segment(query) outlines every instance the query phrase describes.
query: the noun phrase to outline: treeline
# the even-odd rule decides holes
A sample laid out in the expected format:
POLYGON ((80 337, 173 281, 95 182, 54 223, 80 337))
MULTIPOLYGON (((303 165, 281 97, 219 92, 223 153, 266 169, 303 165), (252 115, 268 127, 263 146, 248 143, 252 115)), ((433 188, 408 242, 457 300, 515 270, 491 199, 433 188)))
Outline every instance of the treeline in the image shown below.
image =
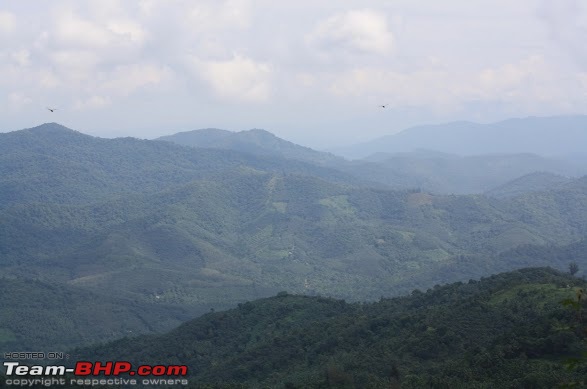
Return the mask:
POLYGON ((241 385, 247 387, 322 388, 387 388, 391 387, 412 388, 432 387, 437 388, 550 388, 567 383, 579 382, 587 373, 587 365, 581 363, 573 370, 566 369, 565 363, 569 358, 580 357, 586 348, 585 335, 577 319, 577 312, 561 303, 565 299, 574 299, 578 289, 586 286, 583 281, 547 268, 537 268, 505 273, 480 280, 435 287, 424 292, 416 290, 410 296, 383 300, 369 304, 349 303, 328 298, 298 296, 281 293, 272 298, 243 303, 233 310, 209 314, 185 324, 165 335, 122 340, 94 348, 75 350, 73 356, 98 360, 129 360, 136 364, 147 363, 188 364, 193 385, 241 385))

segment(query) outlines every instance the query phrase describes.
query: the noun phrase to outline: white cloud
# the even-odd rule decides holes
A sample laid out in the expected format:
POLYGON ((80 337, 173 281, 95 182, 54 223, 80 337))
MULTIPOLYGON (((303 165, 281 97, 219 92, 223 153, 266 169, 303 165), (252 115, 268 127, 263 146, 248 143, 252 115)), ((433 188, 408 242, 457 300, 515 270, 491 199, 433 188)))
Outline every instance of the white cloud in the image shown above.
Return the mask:
MULTIPOLYGON (((9 99, 26 103, 26 98, 54 102, 63 108, 75 106, 81 119, 98 109, 105 110, 87 119, 89 123, 136 123, 146 98, 164 108, 149 115, 150 126, 168 128, 169 117, 194 125, 193 102, 208 104, 207 112, 197 118, 207 125, 223 126, 227 119, 212 108, 220 101, 234 102, 230 123, 234 128, 271 123, 275 126, 304 127, 314 119, 328 128, 353 117, 371 117, 373 107, 386 102, 398 112, 410 112, 412 121, 434 112, 452 112, 455 119, 492 111, 493 117, 538 112, 587 112, 587 56, 583 43, 587 38, 587 7, 579 0, 522 0, 518 2, 479 0, 474 3, 455 0, 438 3, 414 0, 385 1, 359 0, 277 2, 266 0, 88 0, 56 0, 37 2, 0 1, 0 92, 9 108, 9 99), (546 4, 542 15, 534 12, 540 3, 546 4)), ((22 111, 37 109, 34 103, 22 105, 22 111)))
POLYGON ((578 108, 584 100, 583 86, 578 81, 582 79, 580 73, 565 80, 557 76, 555 68, 542 57, 536 55, 514 62, 492 67, 467 69, 451 69, 440 65, 436 60, 429 63, 428 67, 410 72, 402 72, 375 67, 361 67, 324 76, 321 87, 326 89, 335 97, 343 101, 368 101, 372 103, 387 103, 390 107, 399 109, 413 107, 438 111, 450 111, 457 112, 462 109, 470 102, 484 101, 488 103, 499 102, 510 104, 512 108, 518 107, 539 112, 542 107, 548 104, 568 111, 568 107, 578 108), (563 100, 569 104, 562 104, 563 100))
POLYGON ((15 15, 9 12, 4 11, 0 11, 0 34, 9 34, 13 32, 16 28, 16 19, 15 15))
POLYGON ((200 31, 215 31, 220 29, 231 28, 231 29, 238 28, 240 29, 248 27, 250 23, 250 5, 248 0, 231 0, 221 1, 215 0, 209 1, 187 2, 193 4, 187 12, 187 21, 193 29, 200 31))
POLYGON ((578 74, 578 79, 581 85, 584 90, 585 95, 587 96, 587 72, 583 72, 578 74))
POLYGON ((190 58, 193 70, 196 76, 209 85, 218 97, 239 101, 260 102, 268 100, 271 93, 270 79, 271 75, 271 68, 268 64, 255 61, 249 58, 236 55, 231 59, 218 61, 214 60, 203 60, 193 56, 190 58))
POLYGON ((334 50, 338 50, 383 55, 390 53, 393 46, 393 34, 389 31, 385 14, 377 12, 373 10, 366 9, 362 10, 353 10, 334 15, 319 23, 314 30, 308 37, 310 43, 327 52, 334 50))
POLYGON ((15 108, 20 108, 31 103, 32 103, 32 98, 21 92, 13 92, 9 94, 8 98, 11 105, 15 108))
POLYGON ((61 83, 58 77, 51 71, 44 69, 40 71, 39 72, 36 78, 37 78, 40 85, 45 88, 54 88, 60 85, 61 83))
MULTIPOLYGON (((550 80, 549 70, 543 58, 539 56, 532 56, 515 63, 509 63, 493 68, 483 69, 480 73, 479 78, 479 82, 472 85, 477 92, 480 98, 495 98, 499 96, 502 98, 512 97, 539 84, 542 84, 550 80)), ((472 90, 471 93, 476 93, 472 90)))
POLYGON ((83 88, 91 83, 95 78, 96 70, 99 64, 103 60, 98 52, 91 50, 76 49, 72 50, 60 50, 50 53, 48 59, 50 60, 51 68, 55 70, 56 75, 65 82, 63 83, 71 88, 83 88))
POLYGON ((584 69, 587 69, 587 54, 584 43, 587 39, 587 8, 584 1, 572 0, 567 0, 547 1, 545 0, 541 2, 541 6, 538 11, 538 15, 546 22, 552 39, 558 44, 560 48, 567 52, 576 63, 584 69))
POLYGON ((80 16, 72 10, 68 10, 58 14, 49 37, 55 40, 54 44, 61 48, 103 50, 113 48, 140 46, 145 43, 147 36, 146 32, 140 23, 123 15, 115 17, 110 17, 102 19, 88 19, 80 16))
POLYGON ((108 97, 94 95, 84 100, 78 100, 74 105, 74 109, 79 110, 87 110, 100 109, 105 107, 111 104, 111 101, 108 97))
POLYGON ((107 23, 107 29, 116 35, 116 41, 119 45, 122 42, 128 42, 141 45, 144 44, 147 38, 147 34, 140 24, 131 20, 114 20, 114 21, 107 23))
POLYGON ((16 64, 20 66, 28 66, 30 63, 30 53, 27 49, 22 49, 11 53, 11 57, 16 64))
POLYGON ((156 85, 171 77, 171 71, 167 68, 150 64, 134 64, 132 65, 125 65, 117 67, 112 71, 101 75, 101 83, 95 88, 101 90, 106 91, 113 95, 122 96, 128 96, 140 88, 150 85, 156 85))
POLYGON ((54 31, 53 29, 54 36, 60 46, 88 49, 104 48, 114 43, 117 37, 106 28, 90 20, 86 20, 82 18, 70 11, 61 15, 56 21, 54 31))

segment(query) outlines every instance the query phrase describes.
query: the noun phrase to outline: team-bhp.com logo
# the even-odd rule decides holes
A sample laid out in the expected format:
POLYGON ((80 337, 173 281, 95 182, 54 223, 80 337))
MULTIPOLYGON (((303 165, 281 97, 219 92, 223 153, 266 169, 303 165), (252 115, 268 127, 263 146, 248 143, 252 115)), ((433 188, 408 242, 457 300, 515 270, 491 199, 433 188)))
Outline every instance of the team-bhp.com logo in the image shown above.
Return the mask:
POLYGON ((24 386, 43 385, 41 386, 63 385, 67 383, 71 385, 135 385, 139 384, 146 385, 188 385, 187 377, 188 369, 186 365, 140 365, 135 369, 130 362, 124 361, 91 362, 87 361, 78 361, 72 369, 62 365, 36 365, 32 366, 20 364, 19 362, 4 362, 7 385, 24 386))

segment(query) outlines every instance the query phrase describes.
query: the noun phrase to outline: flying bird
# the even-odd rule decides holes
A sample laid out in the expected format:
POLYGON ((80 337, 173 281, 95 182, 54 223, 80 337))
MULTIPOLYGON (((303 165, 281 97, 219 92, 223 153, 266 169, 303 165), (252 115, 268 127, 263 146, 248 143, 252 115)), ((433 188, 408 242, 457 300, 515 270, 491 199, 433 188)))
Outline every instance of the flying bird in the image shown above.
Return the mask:
POLYGON ((383 105, 381 105, 378 107, 385 108, 386 108, 387 104, 383 105))
POLYGON ((54 108, 51 108, 47 107, 47 109, 51 112, 53 112, 58 109, 54 108))

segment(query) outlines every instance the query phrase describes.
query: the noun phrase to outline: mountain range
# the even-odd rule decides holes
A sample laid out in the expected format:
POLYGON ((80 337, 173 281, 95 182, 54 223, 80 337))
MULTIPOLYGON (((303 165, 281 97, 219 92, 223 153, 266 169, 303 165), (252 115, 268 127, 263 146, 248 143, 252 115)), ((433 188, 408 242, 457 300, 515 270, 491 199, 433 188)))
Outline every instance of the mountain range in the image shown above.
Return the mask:
MULTIPOLYGON (((463 156, 439 151, 442 147, 443 142, 427 141, 435 137, 431 135, 420 137, 421 128, 412 128, 399 134, 380 139, 373 142, 379 151, 364 159, 350 161, 332 154, 317 151, 291 143, 263 130, 232 132, 216 129, 195 130, 162 137, 157 139, 192 147, 231 150, 251 154, 277 157, 304 162, 335 169, 353 176, 371 186, 377 184, 389 189, 419 189, 440 194, 469 194, 489 191, 524 175, 540 172, 550 173, 570 177, 576 177, 587 174, 587 169, 578 153, 555 157, 539 155, 542 149, 534 147, 536 153, 522 152, 528 148, 522 141, 503 152, 490 154, 490 148, 480 147, 478 155, 458 150, 463 156), (411 139, 413 146, 387 148, 388 143, 402 143, 404 138, 411 139)), ((553 121, 563 126, 567 122, 572 122, 575 129, 581 126, 569 118, 545 118, 546 124, 539 121, 540 125, 529 119, 508 127, 521 128, 523 132, 513 130, 513 137, 522 138, 527 135, 526 125, 538 128, 529 138, 542 144, 552 142, 552 131, 540 130, 544 128, 551 129, 553 121)), ((450 135, 463 131, 479 141, 477 131, 459 123, 446 125, 433 131, 462 139, 460 134, 450 135)), ((482 130, 486 143, 491 144, 501 142, 496 134, 504 131, 497 123, 498 130, 491 127, 482 130)), ((568 140, 561 139, 562 147, 573 146, 581 150, 582 130, 576 130, 568 140)))
MULTIPOLYGON (((117 338, 126 331, 134 333, 166 330, 189 317, 273 294, 280 290, 311 295, 325 295, 352 300, 369 300, 406 293, 414 288, 473 278, 522 266, 551 265, 565 270, 570 260, 565 255, 528 261, 528 254, 546 246, 564 250, 587 236, 587 186, 585 177, 542 186, 537 190, 520 190, 517 196, 451 195, 433 194, 417 189, 392 189, 358 174, 344 165, 329 164, 307 149, 296 159, 295 144, 281 148, 290 150, 287 159, 283 155, 217 148, 188 147, 167 142, 127 138, 105 139, 88 136, 53 123, 0 135, 0 250, 2 283, 20 289, 29 284, 31 295, 56 291, 55 303, 69 299, 74 310, 48 309, 44 322, 48 328, 57 328, 68 314, 78 326, 71 337, 60 336, 58 331, 48 331, 44 340, 30 336, 35 326, 19 326, 20 318, 34 317, 39 308, 33 304, 15 309, 27 295, 12 294, 3 303, 6 312, 18 312, 15 320, 3 322, 0 339, 3 345, 81 344, 98 334, 105 339, 117 338), (100 333, 97 328, 110 311, 120 312, 121 323, 100 333), (104 306, 91 312, 74 308, 93 296, 103 296, 104 306), (169 315, 160 325, 147 324, 160 315, 169 315)), ((584 258, 576 258, 581 270, 587 266, 584 258)), ((263 133, 272 142, 282 142, 263 133)))
POLYGON ((420 149, 432 150, 465 156, 496 153, 500 154, 529 153, 552 157, 566 156, 572 154, 584 155, 586 151, 584 147, 587 142, 587 116, 583 115, 573 116, 533 117, 510 119, 494 123, 484 124, 463 121, 443 124, 418 126, 409 128, 392 135, 388 135, 363 143, 330 151, 349 158, 363 158, 379 152, 393 153, 398 152, 409 152, 420 149))

